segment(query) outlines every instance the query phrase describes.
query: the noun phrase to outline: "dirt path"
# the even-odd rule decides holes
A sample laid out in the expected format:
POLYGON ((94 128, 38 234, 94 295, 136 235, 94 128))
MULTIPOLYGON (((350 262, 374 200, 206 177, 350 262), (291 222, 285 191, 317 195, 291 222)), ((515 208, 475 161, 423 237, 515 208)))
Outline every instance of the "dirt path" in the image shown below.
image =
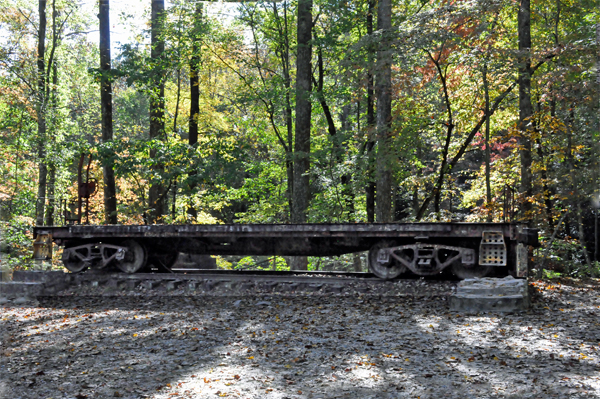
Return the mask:
POLYGON ((600 284, 597 279, 584 282, 535 284, 534 307, 526 314, 494 315, 461 315, 447 311, 447 292, 430 297, 430 283, 423 282, 420 293, 409 296, 358 296, 268 294, 243 297, 166 295, 158 297, 130 296, 53 297, 31 307, 0 307, 0 336, 2 340, 0 371, 0 397, 5 398, 200 398, 223 397, 260 398, 600 398, 600 318, 600 284))

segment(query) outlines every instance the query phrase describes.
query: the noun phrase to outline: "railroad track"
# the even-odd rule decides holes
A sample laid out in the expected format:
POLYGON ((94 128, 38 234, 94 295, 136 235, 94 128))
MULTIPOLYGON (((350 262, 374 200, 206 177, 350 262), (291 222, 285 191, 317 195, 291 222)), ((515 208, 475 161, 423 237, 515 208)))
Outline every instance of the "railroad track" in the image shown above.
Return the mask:
MULTIPOLYGON (((69 286, 74 295, 122 293, 150 294, 156 293, 233 295, 257 293, 308 293, 331 294, 376 294, 397 295, 414 293, 417 288, 422 289, 425 285, 431 287, 432 292, 448 292, 457 282, 440 277, 424 280, 417 277, 387 281, 378 278, 370 273, 348 272, 276 271, 185 269, 173 269, 171 273, 134 273, 136 274, 90 272, 69 274, 69 286)), ((427 295, 427 288, 423 291, 427 295)))
POLYGON ((362 295, 405 296, 428 297, 445 296, 451 293, 457 282, 442 275, 432 278, 424 279, 419 277, 391 280, 381 280, 369 273, 343 272, 305 272, 261 271, 247 270, 243 271, 192 269, 176 269, 171 273, 138 273, 132 274, 91 271, 80 273, 65 273, 61 271, 14 271, 13 281, 0 283, 0 302, 12 301, 18 298, 32 298, 74 296, 125 296, 130 295, 143 296, 183 295, 247 296, 269 294, 362 295))

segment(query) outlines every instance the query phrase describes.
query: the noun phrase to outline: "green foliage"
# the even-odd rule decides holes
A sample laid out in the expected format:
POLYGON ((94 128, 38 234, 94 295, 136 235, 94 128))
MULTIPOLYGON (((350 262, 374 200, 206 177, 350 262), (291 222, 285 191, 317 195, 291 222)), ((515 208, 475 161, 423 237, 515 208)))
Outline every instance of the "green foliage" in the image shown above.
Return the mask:
POLYGON ((279 257, 275 256, 271 257, 259 256, 261 257, 246 256, 248 257, 243 257, 237 261, 233 269, 238 270, 264 270, 289 271, 289 267, 286 261, 283 257, 279 257))
POLYGON ((6 223, 1 221, 2 226, 0 226, 2 252, 7 252, 7 256, 1 261, 13 269, 27 269, 33 267, 32 252, 32 232, 33 219, 24 217, 14 217, 6 223))
MULTIPOLYGON (((580 240, 569 237, 564 237, 554 241, 549 249, 543 273, 545 278, 570 277, 592 277, 596 278, 600 277, 600 263, 597 261, 593 261, 588 265, 582 252, 580 240)), ((544 254, 540 249, 535 258, 535 263, 539 268, 544 261, 544 254)))

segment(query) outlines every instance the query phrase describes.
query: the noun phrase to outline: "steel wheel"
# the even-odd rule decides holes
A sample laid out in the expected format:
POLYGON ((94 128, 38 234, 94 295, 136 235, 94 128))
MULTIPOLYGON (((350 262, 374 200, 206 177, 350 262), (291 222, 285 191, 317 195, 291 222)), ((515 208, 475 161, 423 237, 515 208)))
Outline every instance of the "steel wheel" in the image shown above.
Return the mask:
POLYGON ((132 240, 127 240, 122 244, 128 248, 123 260, 116 262, 117 267, 122 271, 129 274, 133 274, 145 266, 147 258, 147 254, 145 248, 141 244, 136 241, 132 240))
MULTIPOLYGON (((68 269, 71 273, 78 273, 83 271, 87 268, 87 264, 77 255, 76 251, 72 251, 67 248, 65 248, 62 255, 62 260, 64 267, 68 269)), ((85 257, 85 254, 80 254, 85 257)))
POLYGON ((382 279, 393 279, 406 272, 407 268, 403 265, 398 263, 395 259, 390 256, 389 261, 385 263, 378 262, 377 257, 380 249, 392 247, 396 244, 387 241, 383 241, 376 244, 369 250, 368 263, 369 271, 382 279))
POLYGON ((452 273, 461 279, 481 278, 485 277, 491 273, 493 269, 493 267, 488 266, 472 265, 468 267, 464 265, 460 262, 454 262, 451 267, 452 273))

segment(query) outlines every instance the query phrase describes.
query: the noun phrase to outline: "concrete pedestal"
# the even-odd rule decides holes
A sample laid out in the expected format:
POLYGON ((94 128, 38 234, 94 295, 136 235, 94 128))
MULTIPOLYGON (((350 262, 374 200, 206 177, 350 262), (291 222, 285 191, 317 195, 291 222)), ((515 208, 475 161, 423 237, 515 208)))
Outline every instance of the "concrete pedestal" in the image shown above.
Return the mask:
POLYGON ((464 280, 458 284, 456 292, 450 298, 449 304, 451 311, 476 313, 483 312, 508 312, 523 311, 529 308, 529 298, 527 280, 523 279, 515 279, 511 276, 503 278, 493 278, 471 279, 464 280))

